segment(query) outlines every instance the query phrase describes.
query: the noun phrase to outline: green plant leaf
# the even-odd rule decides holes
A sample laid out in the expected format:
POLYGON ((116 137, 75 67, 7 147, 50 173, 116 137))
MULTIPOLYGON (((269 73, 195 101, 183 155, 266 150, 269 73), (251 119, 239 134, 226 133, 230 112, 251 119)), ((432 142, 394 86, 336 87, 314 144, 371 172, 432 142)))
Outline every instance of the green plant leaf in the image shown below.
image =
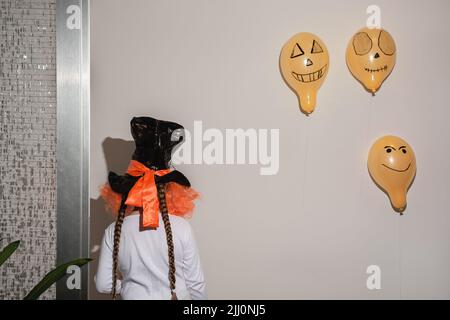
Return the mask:
POLYGON ((85 258, 80 258, 82 259, 77 259, 60 265, 48 273, 46 275, 27 295, 23 300, 37 300, 42 293, 43 293, 52 285, 67 274, 67 269, 69 266, 76 265, 81 267, 91 261, 93 259, 85 258))
POLYGON ((11 243, 4 248, 0 254, 0 266, 15 252, 18 247, 20 243, 20 241, 19 240, 11 243))

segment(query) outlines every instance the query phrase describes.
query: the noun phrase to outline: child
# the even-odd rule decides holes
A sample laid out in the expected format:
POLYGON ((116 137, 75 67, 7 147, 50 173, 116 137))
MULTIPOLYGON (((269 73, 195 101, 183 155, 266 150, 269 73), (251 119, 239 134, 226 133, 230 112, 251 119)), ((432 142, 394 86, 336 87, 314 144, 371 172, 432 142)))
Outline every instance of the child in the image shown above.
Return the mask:
POLYGON ((104 293, 111 293, 114 299, 119 292, 123 299, 206 299, 205 283, 196 246, 191 227, 185 219, 192 211, 194 207, 193 201, 198 197, 198 193, 190 187, 189 181, 181 172, 170 169, 169 164, 174 147, 182 141, 182 126, 172 122, 162 121, 147 117, 140 117, 131 119, 131 130, 136 146, 129 168, 124 176, 119 176, 111 171, 108 178, 110 184, 103 187, 101 193, 109 206, 119 212, 117 220, 106 229, 103 239, 96 281, 97 291, 104 293), (164 230, 160 226, 162 221, 164 230), (121 280, 118 276, 120 271, 121 280))

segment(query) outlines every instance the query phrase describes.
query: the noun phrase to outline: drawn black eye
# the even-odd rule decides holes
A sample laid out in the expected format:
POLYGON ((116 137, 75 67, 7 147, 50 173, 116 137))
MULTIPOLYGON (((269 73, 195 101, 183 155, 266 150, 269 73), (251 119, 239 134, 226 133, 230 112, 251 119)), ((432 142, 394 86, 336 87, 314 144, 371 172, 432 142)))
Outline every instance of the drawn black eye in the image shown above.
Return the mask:
POLYGON ((391 153, 392 149, 391 148, 387 148, 386 151, 387 153, 391 153))
POLYGON ((295 58, 303 55, 304 53, 304 52, 298 43, 297 42, 293 49, 291 54, 291 58, 295 58))
POLYGON ((378 43, 379 47, 384 54, 391 56, 395 53, 396 49, 395 43, 391 35, 387 32, 383 30, 381 30, 378 39, 378 43))
POLYGON ((368 53, 372 48, 372 41, 368 34, 364 32, 360 32, 355 35, 353 39, 353 46, 354 50, 357 55, 364 55, 368 53))
POLYGON ((315 41, 317 40, 313 40, 313 45, 311 51, 312 54, 318 53, 322 53, 323 51, 322 47, 320 46, 318 42, 315 41))
POLYGON ((406 149, 402 149, 402 151, 405 155, 407 153, 406 149))

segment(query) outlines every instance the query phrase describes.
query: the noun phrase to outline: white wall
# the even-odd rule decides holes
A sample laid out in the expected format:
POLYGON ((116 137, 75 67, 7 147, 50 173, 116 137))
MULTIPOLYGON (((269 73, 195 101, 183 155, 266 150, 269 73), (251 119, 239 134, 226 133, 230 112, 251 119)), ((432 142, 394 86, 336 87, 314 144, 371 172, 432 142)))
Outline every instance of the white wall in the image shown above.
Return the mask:
POLYGON ((103 229, 111 219, 104 213, 96 188, 107 179, 107 170, 113 169, 123 173, 134 148, 128 123, 132 116, 145 115, 178 122, 192 131, 194 120, 202 120, 205 128, 280 128, 280 170, 276 176, 259 176, 259 167, 247 165, 234 166, 178 165, 202 194, 192 221, 200 251, 210 298, 285 298, 289 299, 320 298, 450 298, 450 205, 449 201, 450 153, 447 140, 450 136, 448 94, 450 83, 450 46, 448 41, 450 1, 375 1, 382 11, 382 26, 392 34, 397 44, 397 63, 392 73, 376 96, 372 98, 350 74, 345 63, 345 50, 351 36, 366 23, 366 7, 374 1, 268 1, 246 0, 145 1, 93 0, 91 22, 91 63, 92 103, 91 148, 92 246, 99 244, 103 229), (308 118, 298 110, 296 97, 284 83, 278 70, 278 56, 284 42, 292 35, 302 31, 313 32, 323 39, 329 50, 331 62, 328 76, 319 93, 316 111, 308 118), (386 134, 400 135, 412 145, 417 157, 417 176, 408 194, 408 207, 404 217, 394 213, 385 194, 376 187, 369 177, 366 166, 367 151, 375 139, 386 134), (381 290, 369 291, 366 287, 366 267, 372 264, 380 265, 382 271, 381 290))

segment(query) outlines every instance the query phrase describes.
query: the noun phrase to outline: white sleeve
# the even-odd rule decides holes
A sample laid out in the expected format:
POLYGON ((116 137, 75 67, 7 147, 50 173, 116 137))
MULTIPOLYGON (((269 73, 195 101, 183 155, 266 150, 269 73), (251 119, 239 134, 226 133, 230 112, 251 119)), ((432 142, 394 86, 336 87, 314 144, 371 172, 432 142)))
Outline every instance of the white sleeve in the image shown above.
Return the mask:
POLYGON ((193 300, 202 300, 207 299, 204 277, 199 258, 198 251, 191 227, 189 223, 186 223, 188 227, 184 245, 183 260, 183 270, 186 282, 187 288, 189 291, 190 295, 193 300))
MULTIPOLYGON (((112 267, 113 241, 113 228, 110 227, 105 230, 105 233, 103 237, 97 273, 95 277, 96 288, 98 292, 103 293, 112 293, 112 267)), ((116 290, 118 294, 120 294, 121 286, 121 281, 117 279, 116 286, 116 290)))

